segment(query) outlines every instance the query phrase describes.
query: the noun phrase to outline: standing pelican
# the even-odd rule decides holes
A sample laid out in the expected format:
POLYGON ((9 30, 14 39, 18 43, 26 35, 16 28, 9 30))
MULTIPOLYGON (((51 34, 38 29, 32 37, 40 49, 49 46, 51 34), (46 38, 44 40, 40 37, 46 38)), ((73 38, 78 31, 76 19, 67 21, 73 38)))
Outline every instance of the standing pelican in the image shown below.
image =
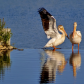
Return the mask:
POLYGON ((82 36, 80 31, 76 31, 77 23, 78 22, 74 22, 74 27, 73 31, 70 35, 70 40, 72 44, 72 53, 73 51, 74 44, 78 44, 78 53, 79 51, 79 45, 81 41, 81 38, 82 36))
POLYGON ((65 35, 66 36, 68 37, 67 33, 65 31, 63 26, 61 25, 59 25, 57 30, 56 23, 56 19, 44 8, 40 8, 38 12, 39 12, 42 22, 43 27, 48 39, 51 38, 53 39, 50 39, 46 45, 43 47, 53 47, 55 51, 55 49, 59 49, 54 46, 57 46, 63 43, 65 39, 65 35), (61 32, 62 34, 59 33, 58 31, 58 30, 61 32))

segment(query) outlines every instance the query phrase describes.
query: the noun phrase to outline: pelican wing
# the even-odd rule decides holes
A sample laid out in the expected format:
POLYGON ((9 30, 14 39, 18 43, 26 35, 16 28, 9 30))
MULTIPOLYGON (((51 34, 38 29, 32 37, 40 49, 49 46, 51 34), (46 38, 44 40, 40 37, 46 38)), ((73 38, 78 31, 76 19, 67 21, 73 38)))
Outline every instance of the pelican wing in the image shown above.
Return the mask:
POLYGON ((81 32, 80 31, 76 31, 79 36, 82 37, 81 32))
POLYGON ((40 8, 39 11, 38 11, 41 17, 43 27, 45 32, 47 36, 47 38, 52 38, 57 36, 58 32, 56 25, 56 20, 46 9, 42 8, 40 8))

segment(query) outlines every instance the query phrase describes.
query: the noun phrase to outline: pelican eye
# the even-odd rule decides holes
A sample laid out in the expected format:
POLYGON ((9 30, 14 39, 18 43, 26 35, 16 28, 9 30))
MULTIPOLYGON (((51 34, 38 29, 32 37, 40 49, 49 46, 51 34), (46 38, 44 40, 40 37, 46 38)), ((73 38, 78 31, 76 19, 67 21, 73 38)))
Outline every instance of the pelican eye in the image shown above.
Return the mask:
POLYGON ((63 30, 65 28, 61 27, 60 26, 60 30, 63 30))
POLYGON ((61 25, 59 25, 58 28, 58 30, 63 30, 65 28, 61 25))

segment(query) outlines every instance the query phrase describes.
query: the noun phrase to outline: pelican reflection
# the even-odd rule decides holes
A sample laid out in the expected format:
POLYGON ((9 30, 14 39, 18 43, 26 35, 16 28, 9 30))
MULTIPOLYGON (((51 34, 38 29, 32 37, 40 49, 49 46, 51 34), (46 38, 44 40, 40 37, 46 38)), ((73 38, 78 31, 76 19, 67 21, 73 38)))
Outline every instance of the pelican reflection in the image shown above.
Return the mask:
POLYGON ((69 60, 70 65, 74 66, 73 67, 73 76, 76 77, 76 73, 77 75, 76 70, 76 69, 80 69, 81 63, 81 54, 79 53, 72 53, 69 60))
POLYGON ((45 50, 45 53, 49 56, 44 64, 42 68, 41 75, 41 79, 40 83, 45 83, 54 82, 56 77, 56 73, 57 69, 60 73, 62 73, 67 62, 65 60, 64 54, 63 54, 58 51, 49 50, 45 50))

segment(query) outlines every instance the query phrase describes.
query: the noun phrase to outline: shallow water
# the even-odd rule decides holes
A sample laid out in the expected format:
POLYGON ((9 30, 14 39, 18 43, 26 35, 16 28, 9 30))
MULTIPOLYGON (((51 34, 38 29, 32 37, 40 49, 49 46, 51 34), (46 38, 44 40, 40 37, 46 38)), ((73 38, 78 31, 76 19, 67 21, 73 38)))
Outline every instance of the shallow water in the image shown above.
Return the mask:
POLYGON ((80 50, 80 52, 78 55, 77 50, 74 50, 74 52, 72 56, 71 49, 62 49, 55 51, 51 50, 33 49, 23 49, 25 50, 21 51, 14 50, 10 52, 8 51, 4 53, 6 54, 1 54, 0 52, 0 59, 1 61, 2 59, 2 63, 0 60, 0 82, 2 84, 16 84, 14 83, 20 84, 24 84, 22 83, 29 84, 35 84, 48 83, 52 84, 56 83, 61 84, 75 84, 73 83, 77 84, 81 83, 82 84, 84 83, 83 76, 84 66, 83 68, 84 60, 83 62, 84 58, 84 50, 80 50), (73 73, 73 66, 76 67, 73 73), (4 59, 1 58, 3 57, 4 59))

